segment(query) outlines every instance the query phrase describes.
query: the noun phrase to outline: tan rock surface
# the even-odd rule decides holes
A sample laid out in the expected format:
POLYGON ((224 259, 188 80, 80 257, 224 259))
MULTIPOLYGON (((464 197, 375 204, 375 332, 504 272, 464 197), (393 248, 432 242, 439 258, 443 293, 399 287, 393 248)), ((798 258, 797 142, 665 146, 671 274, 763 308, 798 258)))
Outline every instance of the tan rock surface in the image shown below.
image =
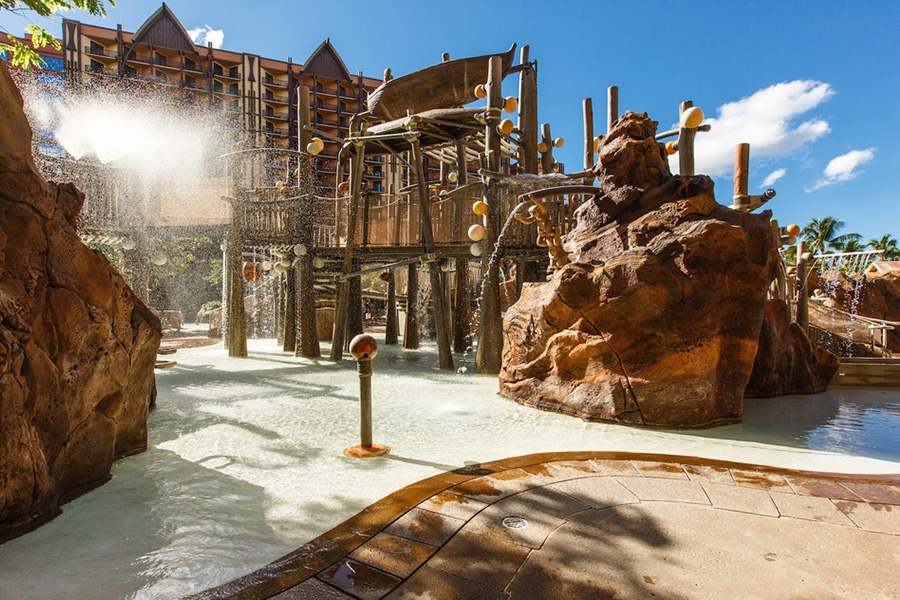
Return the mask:
POLYGON ((782 300, 769 300, 766 304, 759 345, 751 377, 745 392, 745 398, 765 398, 789 394, 815 393, 824 392, 839 366, 839 360, 835 355, 812 344, 800 326, 790 321, 790 314, 787 306, 782 300))
POLYGON ((527 285, 518 303, 507 311, 504 322, 506 337, 500 381, 501 394, 520 403, 588 418, 664 427, 702 427, 740 420, 743 395, 756 356, 765 300, 775 258, 775 239, 769 223, 771 213, 743 214, 717 204, 709 177, 673 177, 669 172, 663 146, 652 139, 657 125, 645 115, 625 114, 604 141, 595 171, 603 189, 598 198, 577 210, 578 225, 565 241, 572 263, 555 273, 548 283, 527 285))
POLYGON ((161 333, 158 319, 138 300, 109 262, 80 241, 74 223, 84 197, 72 184, 55 184, 42 180, 31 158, 31 132, 22 109, 22 100, 4 65, 0 67, 0 540, 57 513, 59 504, 107 480, 114 458, 146 449, 148 409, 154 388, 154 364, 161 333))

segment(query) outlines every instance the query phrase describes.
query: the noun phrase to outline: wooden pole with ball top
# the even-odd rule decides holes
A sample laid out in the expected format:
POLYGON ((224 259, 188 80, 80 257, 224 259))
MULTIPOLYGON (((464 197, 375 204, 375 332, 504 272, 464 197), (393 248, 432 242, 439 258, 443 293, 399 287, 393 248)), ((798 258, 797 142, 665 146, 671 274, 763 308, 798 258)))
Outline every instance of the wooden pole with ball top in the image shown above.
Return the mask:
POLYGON ((389 446, 373 444, 372 439, 372 389, 371 384, 372 372, 372 360, 377 355, 378 349, 377 342, 374 337, 368 334, 361 334, 354 337, 350 343, 350 353, 356 359, 360 385, 360 444, 344 449, 344 455, 355 458, 370 458, 384 455, 390 451, 389 446))

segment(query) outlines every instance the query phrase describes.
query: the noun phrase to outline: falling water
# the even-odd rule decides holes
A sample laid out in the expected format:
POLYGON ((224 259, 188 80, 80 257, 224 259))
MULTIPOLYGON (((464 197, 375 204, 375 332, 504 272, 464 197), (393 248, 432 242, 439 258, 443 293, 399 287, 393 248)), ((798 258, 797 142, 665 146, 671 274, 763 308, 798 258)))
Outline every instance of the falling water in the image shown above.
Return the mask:
MULTIPOLYGON (((504 235, 518 212, 528 201, 527 200, 519 203, 509 214, 505 222, 499 232, 494 246, 487 263, 487 268, 483 270, 481 282, 480 292, 477 299, 477 308, 476 313, 481 319, 481 299, 484 295, 485 288, 488 277, 487 274, 495 263, 498 257, 504 235)), ((474 322, 474 314, 470 325, 470 331, 472 331, 474 322)), ((467 337, 471 343, 472 333, 467 337)))

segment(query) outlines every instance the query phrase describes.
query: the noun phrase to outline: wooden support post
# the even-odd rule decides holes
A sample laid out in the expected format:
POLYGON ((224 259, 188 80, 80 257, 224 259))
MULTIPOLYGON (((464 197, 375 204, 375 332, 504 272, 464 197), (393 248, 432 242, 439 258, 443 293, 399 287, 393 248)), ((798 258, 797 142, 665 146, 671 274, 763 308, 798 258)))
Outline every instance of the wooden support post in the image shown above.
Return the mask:
MULTIPOLYGON (((486 280, 482 286, 481 311, 475 369, 478 374, 496 374, 500 371, 503 340, 499 285, 499 257, 493 257, 495 244, 499 234, 500 189, 498 180, 483 176, 483 199, 488 206, 482 256, 483 276, 486 280)), ((500 171, 500 153, 501 141, 497 128, 501 115, 502 97, 501 93, 502 71, 501 57, 490 57, 488 81, 486 87, 488 103, 485 139, 486 164, 489 172, 495 173, 500 171)), ((549 124, 544 124, 545 134, 549 138, 549 124)), ((549 149, 544 158, 552 159, 552 154, 549 149)))
MULTIPOLYGON (((584 136, 584 170, 589 171, 594 167, 594 134, 592 98, 585 98, 583 102, 584 136)), ((584 185, 592 185, 594 178, 593 176, 586 176, 584 179, 584 185)))
POLYGON ((315 222, 315 189, 312 182, 311 158, 307 156, 300 160, 298 166, 299 171, 298 184, 299 188, 304 194, 303 209, 300 213, 300 222, 298 228, 300 242, 306 246, 308 252, 300 257, 298 279, 299 288, 298 295, 299 338, 296 340, 295 355, 307 358, 316 358, 321 356, 318 331, 315 284, 315 273, 313 263, 313 256, 309 251, 312 245, 315 222))
POLYGON ((541 141, 545 146, 545 151, 541 153, 541 172, 544 174, 549 174, 554 171, 553 140, 551 132, 551 128, 549 123, 543 123, 541 129, 541 141))
MULTIPOLYGON (((348 213, 347 231, 343 269, 344 274, 352 272, 353 252, 355 240, 358 209, 361 194, 362 176, 365 150, 363 143, 355 143, 356 154, 351 162, 351 190, 348 213)), ((343 356, 349 304, 349 281, 345 279, 339 279, 336 286, 336 297, 334 317, 334 324, 330 356, 331 360, 340 360, 343 356)))
POLYGON ((733 206, 743 212, 749 212, 749 197, 748 193, 749 185, 749 159, 750 145, 747 143, 740 143, 735 146, 734 187, 733 206))
POLYGON ((407 349, 418 349, 420 342, 418 316, 418 263, 412 263, 408 266, 407 289, 407 305, 405 331, 403 342, 403 347, 407 349))
POLYGON ((285 294, 284 289, 284 278, 279 275, 275 276, 276 291, 275 298, 276 298, 275 307, 275 326, 277 342, 278 345, 282 345, 284 341, 283 330, 283 324, 284 298, 285 294))
POLYGON ((298 150, 304 153, 311 138, 310 132, 306 130, 306 125, 310 124, 310 116, 309 87, 302 85, 297 88, 297 106, 298 116, 297 120, 298 134, 298 150))
POLYGON ((226 276, 228 283, 228 296, 227 300, 228 322, 227 333, 228 351, 229 357, 247 357, 247 351, 245 313, 244 308, 243 269, 242 254, 243 243, 239 223, 233 222, 227 241, 226 248, 228 255, 226 276))
POLYGON ((285 272, 286 285, 285 290, 285 297, 283 327, 282 335, 283 343, 282 347, 284 351, 294 352, 296 345, 297 316, 296 311, 297 271, 296 266, 289 266, 285 272))
MULTIPOLYGON (((696 129, 689 129, 680 126, 678 141, 679 173, 682 176, 694 176, 694 138, 696 133, 696 129)), ((681 103, 679 114, 680 115, 693 106, 692 101, 685 101, 681 103)))
POLYGON ((619 91, 617 86, 608 86, 607 109, 607 133, 609 133, 618 119, 619 108, 618 107, 619 102, 618 91, 619 91))
POLYGON ((797 293, 797 322, 804 330, 808 335, 809 331, 809 298, 807 286, 808 272, 809 267, 807 258, 805 258, 806 250, 806 245, 805 241, 801 240, 797 244, 797 266, 796 271, 797 283, 796 287, 797 293))
MULTIPOLYGON (((519 82, 519 96, 518 127, 521 133, 520 139, 521 143, 519 162, 523 173, 538 174, 538 134, 537 89, 536 69, 533 65, 520 71, 519 82)), ((525 45, 520 52, 520 65, 526 65, 529 61, 529 46, 525 45)))
POLYGON ((526 263, 523 259, 519 259, 515 261, 516 270, 515 277, 515 281, 516 299, 518 300, 521 296, 524 284, 524 272, 526 267, 526 263))
POLYGON ((398 345, 398 318, 396 302, 396 279, 394 269, 389 270, 390 278, 387 283, 387 307, 385 337, 385 343, 388 345, 398 345))
MULTIPOLYGON (((444 370, 453 370, 454 366, 450 343, 448 310, 445 304, 446 297, 441 284, 441 272, 438 262, 428 262, 429 277, 431 286, 440 368, 444 370)), ((423 247, 427 254, 435 254, 435 245, 423 156, 418 138, 410 139, 414 164, 417 174, 417 186, 420 208, 420 218, 422 225, 423 247)))
MULTIPOLYGON (((345 350, 349 350, 349 342, 357 335, 364 333, 363 312, 362 285, 361 277, 351 277, 349 283, 349 297, 347 319, 347 329, 345 339, 345 350)), ((360 268, 360 265, 354 261, 352 269, 357 272, 360 268)))
POLYGON ((456 266, 456 294, 455 299, 456 309, 454 315, 454 351, 458 353, 464 352, 470 344, 471 324, 469 282, 469 263, 467 258, 456 258, 455 262, 456 266))

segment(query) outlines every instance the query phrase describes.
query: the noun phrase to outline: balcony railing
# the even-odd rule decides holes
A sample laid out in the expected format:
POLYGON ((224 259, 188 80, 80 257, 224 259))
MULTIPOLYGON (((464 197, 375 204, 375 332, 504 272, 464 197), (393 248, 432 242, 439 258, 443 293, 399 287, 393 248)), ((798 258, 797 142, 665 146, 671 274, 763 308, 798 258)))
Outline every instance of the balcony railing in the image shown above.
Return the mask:
POLYGON ((100 46, 93 46, 87 45, 83 47, 85 53, 99 56, 103 56, 111 58, 116 58, 117 54, 114 52, 109 51, 100 46))

